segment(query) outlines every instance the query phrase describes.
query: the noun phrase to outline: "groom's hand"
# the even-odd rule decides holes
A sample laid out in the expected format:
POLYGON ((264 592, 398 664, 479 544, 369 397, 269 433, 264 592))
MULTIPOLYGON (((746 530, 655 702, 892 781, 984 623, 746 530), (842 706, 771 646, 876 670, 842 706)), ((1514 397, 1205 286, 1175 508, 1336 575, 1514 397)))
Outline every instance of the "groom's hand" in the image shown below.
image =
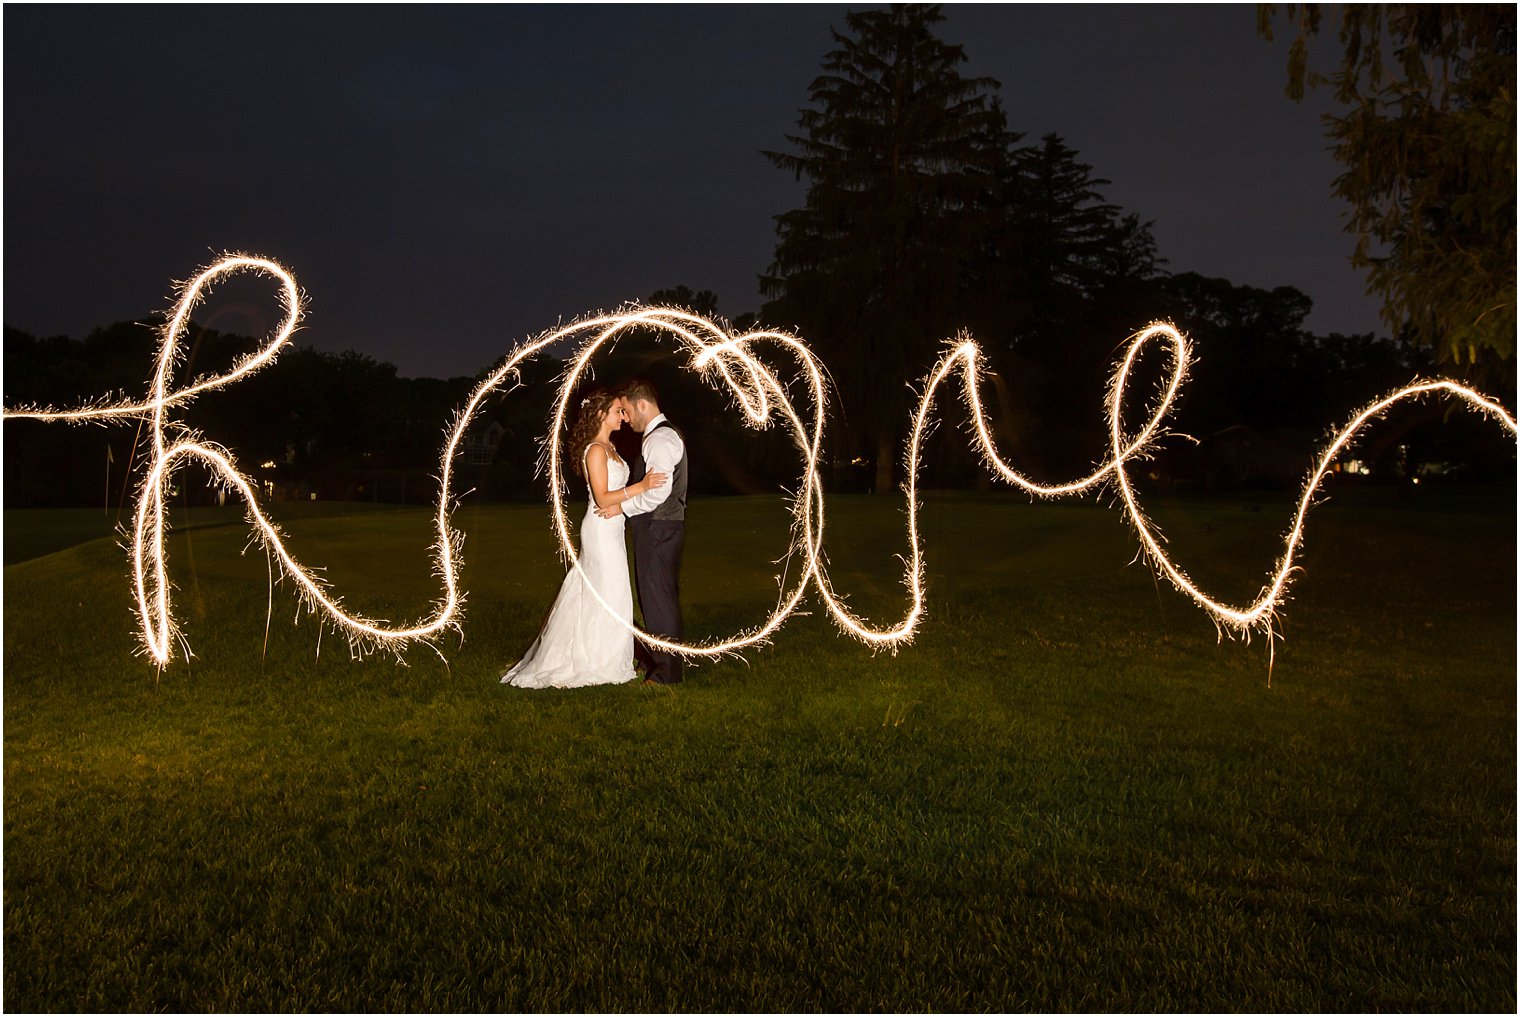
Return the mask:
POLYGON ((621 507, 617 505, 604 507, 598 506, 595 511, 601 517, 605 519, 612 519, 622 514, 621 507))

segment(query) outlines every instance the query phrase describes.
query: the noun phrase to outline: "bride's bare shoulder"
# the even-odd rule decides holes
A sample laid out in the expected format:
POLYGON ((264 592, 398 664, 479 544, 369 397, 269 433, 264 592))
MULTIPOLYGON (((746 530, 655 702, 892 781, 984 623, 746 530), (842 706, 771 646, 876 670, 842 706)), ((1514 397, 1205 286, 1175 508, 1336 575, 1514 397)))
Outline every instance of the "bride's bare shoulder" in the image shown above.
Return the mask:
POLYGON ((586 449, 586 455, 594 454, 603 459, 608 459, 622 463, 622 458, 613 446, 599 442, 591 442, 586 449))

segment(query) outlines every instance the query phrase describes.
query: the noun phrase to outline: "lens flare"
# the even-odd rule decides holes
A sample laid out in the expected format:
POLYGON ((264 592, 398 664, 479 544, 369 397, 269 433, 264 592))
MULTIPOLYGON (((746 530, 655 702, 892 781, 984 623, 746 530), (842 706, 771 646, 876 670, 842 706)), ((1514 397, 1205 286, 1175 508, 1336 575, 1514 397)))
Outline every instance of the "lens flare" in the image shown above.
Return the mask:
POLYGON ((1152 454, 1192 362, 1190 344, 1172 324, 1157 322, 1129 337, 1105 398, 1109 444, 1106 458, 1087 475, 1062 483, 1040 483, 1010 465, 999 452, 981 400, 981 351, 966 332, 950 341, 924 383, 905 452, 908 549, 902 582, 908 605, 901 621, 876 626, 849 610, 831 583, 823 558, 826 503, 820 472, 828 391, 826 367, 800 338, 784 332, 757 329, 738 335, 707 319, 678 309, 645 307, 583 319, 520 344, 480 383, 445 431, 431 555, 442 592, 424 617, 399 626, 348 611, 323 580, 289 554, 281 531, 259 506, 254 483, 239 470, 232 453, 169 415, 203 393, 227 386, 271 363, 300 324, 303 300, 292 275, 274 261, 232 253, 180 286, 175 312, 161 330, 156 367, 146 401, 93 402, 77 408, 23 407, 5 410, 4 418, 85 423, 137 418, 151 426, 152 456, 139 486, 129 547, 142 648, 161 668, 170 662, 175 644, 188 659, 191 648, 174 620, 165 543, 165 500, 174 471, 196 460, 224 487, 241 495, 254 536, 282 577, 293 581, 301 606, 345 636, 353 655, 386 649, 399 655, 407 646, 461 630, 465 594, 458 584, 463 536, 451 526, 454 463, 466 433, 484 404, 516 379, 520 364, 549 348, 579 343, 562 377, 542 461, 550 478, 552 521, 568 567, 580 569, 566 511, 562 440, 573 394, 596 354, 636 329, 677 341, 710 385, 729 393, 751 427, 787 429, 800 457, 799 487, 791 503, 792 549, 803 566, 763 622, 727 637, 694 644, 663 640, 623 622, 639 639, 687 657, 713 657, 736 653, 770 639, 812 589, 841 631, 875 648, 894 649, 911 640, 925 616, 924 563, 918 523, 918 476, 941 388, 957 376, 974 440, 989 473, 1035 497, 1051 498, 1091 492, 1105 486, 1113 491, 1150 567, 1209 616, 1223 634, 1270 633, 1296 573, 1306 519, 1327 474, 1361 429, 1402 402, 1435 397, 1454 399, 1517 434, 1516 420, 1501 404, 1469 388, 1443 379, 1417 381, 1365 406, 1334 434, 1306 478, 1278 559, 1254 602, 1234 606, 1208 595, 1167 555, 1130 479, 1129 467, 1152 454), (170 388, 191 314, 217 281, 244 271, 273 279, 285 317, 263 345, 225 371, 170 388), (1126 426, 1124 414, 1132 374, 1144 351, 1155 343, 1171 363, 1138 430, 1126 426), (794 370, 784 376, 761 353, 785 360, 794 370), (791 382, 800 382, 804 406, 793 403, 791 382))

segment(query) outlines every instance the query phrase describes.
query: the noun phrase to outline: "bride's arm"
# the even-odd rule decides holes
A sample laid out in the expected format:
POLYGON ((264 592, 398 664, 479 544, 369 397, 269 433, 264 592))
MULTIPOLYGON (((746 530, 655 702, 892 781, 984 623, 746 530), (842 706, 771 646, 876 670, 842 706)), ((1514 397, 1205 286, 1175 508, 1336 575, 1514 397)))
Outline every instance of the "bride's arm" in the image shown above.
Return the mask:
POLYGON ((605 449, 598 445, 591 445, 586 451, 586 462, 587 476, 597 508, 615 513, 623 502, 650 489, 662 486, 666 483, 666 474, 654 470, 640 481, 616 490, 608 490, 608 455, 605 449))
POLYGON ((586 449, 585 456, 586 474, 596 506, 601 510, 618 505, 622 500, 616 493, 608 491, 608 455, 605 449, 597 445, 591 445, 586 449))

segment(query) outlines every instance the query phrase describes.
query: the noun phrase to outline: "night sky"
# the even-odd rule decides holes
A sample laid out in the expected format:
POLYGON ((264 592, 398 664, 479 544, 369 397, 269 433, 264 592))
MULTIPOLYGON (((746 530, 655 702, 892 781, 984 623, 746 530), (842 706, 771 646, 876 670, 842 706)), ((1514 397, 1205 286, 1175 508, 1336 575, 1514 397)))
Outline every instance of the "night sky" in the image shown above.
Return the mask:
MULTIPOLYGON (((804 188, 758 153, 784 144, 847 7, 282 7, 82 8, 5 6, 5 207, 4 322, 37 334, 82 337, 93 327, 167 308, 170 286, 227 249, 273 257, 291 269, 312 298, 301 342, 332 350, 357 349, 415 375, 474 374, 525 336, 679 283, 715 291, 728 317, 760 308, 756 280, 774 251, 773 216, 801 204, 804 188)), ((1329 193, 1337 171, 1320 123, 1328 97, 1284 98, 1286 38, 1268 44, 1255 35, 1255 7, 1102 7, 947 6, 940 38, 966 47, 965 73, 997 77, 1011 126, 1032 142, 1054 130, 1108 181, 1107 199, 1150 221, 1170 271, 1198 271, 1256 287, 1297 286, 1316 302, 1309 326, 1319 332, 1382 331, 1341 227, 1345 207, 1329 193)), ((253 332, 276 315, 272 303, 216 320, 225 330, 253 332)))

